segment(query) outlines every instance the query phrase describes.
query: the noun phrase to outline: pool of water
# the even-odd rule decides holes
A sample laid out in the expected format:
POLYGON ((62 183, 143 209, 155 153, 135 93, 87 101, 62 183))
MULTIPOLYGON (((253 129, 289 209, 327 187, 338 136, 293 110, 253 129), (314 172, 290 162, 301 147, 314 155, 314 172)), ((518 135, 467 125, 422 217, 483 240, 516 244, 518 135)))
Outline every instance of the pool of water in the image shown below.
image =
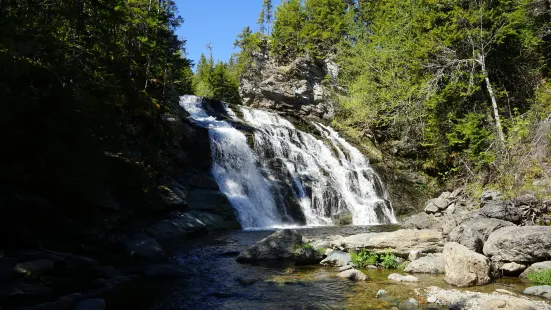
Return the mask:
MULTIPOLYGON (((273 231, 236 231, 192 241, 175 249, 173 258, 186 269, 186 276, 175 281, 151 284, 149 293, 155 292, 156 299, 145 303, 139 308, 160 310, 173 309, 356 309, 391 309, 397 307, 404 301, 410 298, 416 298, 420 303, 422 308, 429 308, 421 296, 417 296, 415 289, 431 286, 437 286, 447 289, 457 289, 446 284, 443 275, 430 275, 416 274, 420 281, 416 283, 398 283, 386 280, 388 275, 397 271, 377 270, 362 270, 371 278, 367 282, 356 282, 335 277, 336 269, 319 265, 309 266, 295 266, 290 262, 283 262, 255 264, 240 264, 235 261, 237 254, 251 245, 273 233, 273 231), (374 297, 381 288, 386 291, 385 297, 378 299, 374 297)), ((299 229, 300 233, 307 237, 318 237, 338 234, 343 236, 365 232, 388 231, 395 230, 397 226, 365 226, 361 227, 326 227, 299 229)), ((519 294, 527 285, 516 278, 503 278, 490 285, 467 288, 471 291, 494 292, 498 287, 519 294)))

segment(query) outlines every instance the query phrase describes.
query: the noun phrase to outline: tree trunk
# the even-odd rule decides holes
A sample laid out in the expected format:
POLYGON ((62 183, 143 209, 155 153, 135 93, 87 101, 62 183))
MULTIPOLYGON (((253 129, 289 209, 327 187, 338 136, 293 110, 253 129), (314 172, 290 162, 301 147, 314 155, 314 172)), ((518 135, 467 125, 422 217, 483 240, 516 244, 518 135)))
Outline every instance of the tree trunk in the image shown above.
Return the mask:
POLYGON ((486 87, 491 98, 492 108, 494 116, 496 129, 498 136, 499 141, 503 143, 505 140, 500 119, 499 112, 496 99, 493 90, 485 65, 485 60, 483 56, 479 56, 479 61, 482 68, 482 72, 486 83, 486 87))

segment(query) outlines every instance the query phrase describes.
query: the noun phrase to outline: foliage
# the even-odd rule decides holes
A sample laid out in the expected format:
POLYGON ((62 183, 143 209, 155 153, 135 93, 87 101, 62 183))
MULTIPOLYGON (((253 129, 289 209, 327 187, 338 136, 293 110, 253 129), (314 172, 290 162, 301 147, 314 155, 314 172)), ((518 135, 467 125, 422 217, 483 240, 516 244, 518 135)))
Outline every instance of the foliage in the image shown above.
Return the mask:
POLYGON ((318 253, 322 254, 320 255, 325 255, 325 254, 327 250, 327 248, 321 247, 317 249, 318 253))
POLYGON ((547 269, 543 270, 531 273, 527 276, 531 283, 537 285, 551 285, 551 269, 547 269))
POLYGON ((304 26, 304 12, 301 4, 301 0, 287 0, 278 6, 274 15, 275 19, 272 34, 272 42, 271 49, 278 61, 289 61, 293 59, 304 52, 304 46, 302 40, 301 33, 304 26))
POLYGON ((299 244, 294 244, 293 247, 294 250, 303 249, 314 249, 312 245, 309 243, 303 243, 299 244))
POLYGON ((376 265, 378 261, 378 255, 374 253, 372 253, 364 249, 362 249, 358 252, 350 252, 351 259, 355 266, 359 268, 364 268, 368 266, 369 265, 376 265))
POLYGON ((395 256, 392 254, 388 252, 384 253, 386 254, 380 256, 381 264, 385 269, 396 269, 398 264, 397 265, 397 260, 395 256))
POLYGON ((233 77, 229 69, 227 64, 220 62, 213 64, 212 54, 208 59, 202 54, 197 65, 197 70, 195 75, 193 78, 193 85, 194 93, 199 96, 206 97, 230 103, 240 103, 240 100, 238 90, 238 82, 233 77))

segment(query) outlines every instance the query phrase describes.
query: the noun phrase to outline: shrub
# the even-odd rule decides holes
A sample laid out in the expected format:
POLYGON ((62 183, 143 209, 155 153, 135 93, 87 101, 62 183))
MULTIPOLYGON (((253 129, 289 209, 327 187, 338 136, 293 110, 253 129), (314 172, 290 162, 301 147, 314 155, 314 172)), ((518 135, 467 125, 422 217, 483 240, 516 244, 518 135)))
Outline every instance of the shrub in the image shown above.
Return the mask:
POLYGON ((383 255, 381 255, 381 265, 386 269, 396 269, 397 267, 397 261, 396 257, 392 254, 388 252, 383 255))
POLYGON ((539 271, 528 274, 528 278, 533 284, 542 285, 551 285, 551 269, 547 269, 539 271))
POLYGON ((376 253, 371 253, 368 251, 364 249, 363 249, 358 252, 352 252, 350 253, 352 261, 356 267, 361 268, 363 268, 369 265, 376 265, 378 261, 378 257, 376 253))

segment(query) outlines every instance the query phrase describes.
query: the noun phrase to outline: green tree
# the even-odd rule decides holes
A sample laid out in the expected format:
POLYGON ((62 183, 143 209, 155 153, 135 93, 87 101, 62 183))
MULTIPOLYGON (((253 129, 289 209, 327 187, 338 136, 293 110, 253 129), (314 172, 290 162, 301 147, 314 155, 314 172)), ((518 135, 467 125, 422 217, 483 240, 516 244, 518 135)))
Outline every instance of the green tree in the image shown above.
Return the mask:
POLYGON ((287 0, 278 6, 275 13, 275 19, 273 27, 271 49, 278 61, 283 62, 291 60, 304 52, 304 47, 301 34, 305 21, 304 11, 300 0, 287 0))
POLYGON ((305 21, 304 26, 301 30, 301 36, 306 45, 305 48, 312 56, 318 57, 322 57, 329 53, 334 53, 336 44, 344 37, 347 32, 347 12, 348 6, 346 2, 342 0, 305 0, 305 21))

